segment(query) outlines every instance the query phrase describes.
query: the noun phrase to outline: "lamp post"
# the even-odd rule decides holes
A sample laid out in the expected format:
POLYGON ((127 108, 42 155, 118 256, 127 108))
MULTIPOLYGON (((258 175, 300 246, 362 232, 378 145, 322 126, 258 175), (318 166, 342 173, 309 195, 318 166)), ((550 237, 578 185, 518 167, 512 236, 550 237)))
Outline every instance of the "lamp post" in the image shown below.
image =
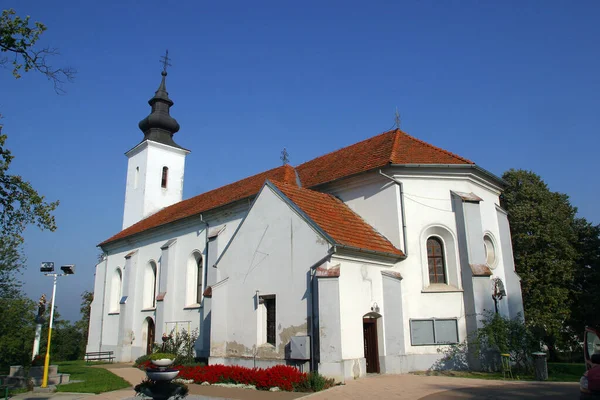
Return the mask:
POLYGON ((49 324, 47 346, 44 367, 43 378, 41 388, 47 388, 48 384, 48 373, 50 357, 51 338, 54 313, 54 307, 56 294, 57 280, 58 276, 63 276, 70 275, 75 273, 75 265, 65 265, 60 268, 64 272, 60 274, 54 272, 54 262, 42 262, 40 270, 46 276, 53 276, 53 289, 51 303, 51 308, 49 324))

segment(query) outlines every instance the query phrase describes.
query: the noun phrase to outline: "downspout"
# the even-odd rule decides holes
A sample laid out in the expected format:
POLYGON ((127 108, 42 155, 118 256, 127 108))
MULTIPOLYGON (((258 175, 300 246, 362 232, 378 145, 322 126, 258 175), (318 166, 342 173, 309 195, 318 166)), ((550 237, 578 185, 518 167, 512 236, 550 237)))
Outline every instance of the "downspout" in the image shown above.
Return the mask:
POLYGON ((205 221, 203 219, 202 213, 201 215, 200 213, 200 221, 205 224, 205 253, 206 251, 205 265, 203 269, 203 275, 204 273, 203 281, 205 285, 203 286, 207 287, 208 282, 207 281, 208 277, 209 255, 209 236, 208 238, 209 232, 208 234, 209 224, 205 221))
POLYGON ((100 335, 99 342, 99 352, 102 351, 103 328, 104 315, 105 305, 105 297, 107 280, 108 270, 108 253, 109 252, 105 251, 105 276, 103 288, 102 302, 101 319, 100 335))
POLYGON ((311 308, 310 341, 310 371, 317 371, 315 359, 316 350, 314 345, 315 341, 314 339, 315 329, 315 317, 316 313, 315 309, 316 305, 314 285, 316 280, 315 277, 316 271, 319 266, 329 258, 336 252, 336 247, 334 244, 329 250, 327 255, 318 261, 310 268, 311 272, 311 308))
MULTIPOLYGON (((204 293, 205 288, 208 287, 208 277, 209 255, 209 225, 203 218, 202 214, 200 214, 200 221, 205 224, 205 250, 206 256, 204 260, 203 275, 203 281, 204 285, 201 289, 203 290, 202 297, 202 301, 205 302, 204 293)), ((208 341, 209 345, 207 351, 208 349, 208 357, 210 357, 210 335, 212 327, 210 325, 208 333, 209 336, 208 341)), ((207 311, 203 305, 202 309, 204 314, 207 311)), ((203 346, 205 341, 204 339, 202 344, 203 346)), ((212 301, 211 303, 211 309, 212 307, 212 301)), ((197 352, 195 356, 198 356, 197 352)))
POLYGON ((402 223, 403 245, 404 249, 403 250, 405 257, 408 257, 407 233, 406 225, 405 212, 405 205, 403 187, 403 183, 379 170, 379 174, 389 179, 398 185, 400 190, 400 201, 401 215, 402 223))

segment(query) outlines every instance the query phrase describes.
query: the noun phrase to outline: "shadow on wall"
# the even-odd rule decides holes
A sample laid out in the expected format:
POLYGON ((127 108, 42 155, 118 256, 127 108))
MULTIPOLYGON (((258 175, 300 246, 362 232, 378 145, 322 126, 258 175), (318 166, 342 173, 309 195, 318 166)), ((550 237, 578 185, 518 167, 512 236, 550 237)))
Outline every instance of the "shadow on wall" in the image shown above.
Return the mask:
MULTIPOLYGON (((444 370, 465 371, 474 370, 469 367, 469 361, 468 346, 466 340, 460 343, 451 345, 444 349, 438 349, 438 352, 442 353, 443 357, 441 358, 432 365, 431 370, 439 371, 444 370)), ((481 367, 480 371, 493 372, 501 370, 501 361, 500 354, 496 351, 491 350, 481 351, 478 345, 474 343, 472 351, 476 354, 481 367)))

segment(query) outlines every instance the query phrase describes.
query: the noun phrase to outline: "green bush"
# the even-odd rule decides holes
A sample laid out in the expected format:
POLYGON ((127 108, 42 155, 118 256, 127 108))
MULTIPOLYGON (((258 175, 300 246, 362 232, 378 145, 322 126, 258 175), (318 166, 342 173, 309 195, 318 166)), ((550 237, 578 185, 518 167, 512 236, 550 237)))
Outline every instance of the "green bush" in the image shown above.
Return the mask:
POLYGON ((492 312, 486 312, 482 321, 482 327, 478 329, 476 333, 463 342, 438 349, 444 355, 431 369, 436 370, 470 370, 469 358, 478 360, 485 371, 498 371, 501 367, 500 354, 509 354, 514 372, 531 373, 533 368, 531 353, 540 350, 540 340, 535 337, 525 324, 520 315, 513 319, 507 318, 492 312))
POLYGON ((148 356, 148 360, 153 360, 168 359, 175 360, 177 357, 177 355, 172 353, 167 353, 157 352, 159 353, 154 353, 148 356))
POLYGON ((335 380, 326 378, 315 371, 311 371, 306 375, 306 379, 294 385, 294 391, 301 392, 316 392, 324 390, 334 386, 335 384, 335 380))
POLYGON ((135 360, 134 366, 138 366, 145 362, 150 360, 150 355, 143 355, 135 360))

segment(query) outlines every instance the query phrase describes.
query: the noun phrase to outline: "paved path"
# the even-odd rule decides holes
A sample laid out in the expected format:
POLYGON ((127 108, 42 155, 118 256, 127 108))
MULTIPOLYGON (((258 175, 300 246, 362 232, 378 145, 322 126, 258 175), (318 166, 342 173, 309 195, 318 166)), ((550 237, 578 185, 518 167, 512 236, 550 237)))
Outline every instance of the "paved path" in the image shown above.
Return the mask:
MULTIPOLYGON (((530 400, 537 399, 577 399, 579 395, 578 383, 522 382, 457 378, 438 376, 400 375, 374 375, 356 380, 349 381, 345 384, 320 393, 310 394, 283 392, 270 392, 213 386, 189 385, 190 393, 186 400, 291 400, 301 398, 308 400, 399 399, 420 399, 424 400, 465 399, 507 400, 520 399, 530 400)), ((12 400, 139 400, 132 388, 95 395, 79 393, 26 393, 15 396, 12 400)), ((114 364, 98 366, 107 369, 134 385, 142 381, 146 375, 141 371, 131 367, 131 364, 114 364)))
POLYGON ((492 399, 496 400, 515 399, 577 399, 579 395, 579 387, 577 383, 515 382, 434 376, 402 375, 377 375, 346 382, 346 385, 336 387, 324 392, 312 394, 304 399, 308 400, 375 399, 415 399, 430 400, 453 399, 492 399))

